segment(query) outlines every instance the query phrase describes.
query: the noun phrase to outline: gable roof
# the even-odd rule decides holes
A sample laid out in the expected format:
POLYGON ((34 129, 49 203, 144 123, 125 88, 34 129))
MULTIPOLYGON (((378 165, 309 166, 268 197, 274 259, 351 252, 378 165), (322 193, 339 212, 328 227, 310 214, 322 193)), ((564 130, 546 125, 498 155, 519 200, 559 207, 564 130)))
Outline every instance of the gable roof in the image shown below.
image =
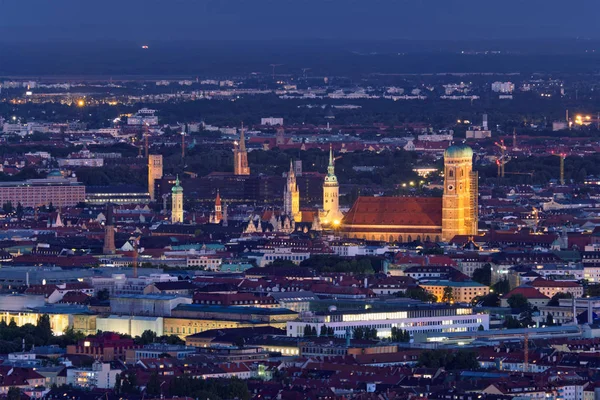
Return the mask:
POLYGON ((429 198, 407 197, 359 197, 344 218, 343 223, 346 225, 392 225, 417 226, 435 226, 437 227, 442 225, 442 198, 434 197, 429 198))

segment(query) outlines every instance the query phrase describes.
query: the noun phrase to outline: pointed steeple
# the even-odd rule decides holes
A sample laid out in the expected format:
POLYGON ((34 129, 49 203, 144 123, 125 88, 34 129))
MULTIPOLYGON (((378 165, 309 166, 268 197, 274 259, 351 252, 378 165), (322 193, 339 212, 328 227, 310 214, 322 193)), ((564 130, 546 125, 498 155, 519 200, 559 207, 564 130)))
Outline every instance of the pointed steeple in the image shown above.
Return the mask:
POLYGON ((334 159, 333 156, 332 145, 330 144, 329 160, 328 171, 328 175, 333 176, 335 173, 334 159))
POLYGON ((245 151, 246 149, 245 145, 244 126, 242 121, 241 125, 240 140, 239 147, 241 151, 245 151))
POLYGON ((217 194, 215 202, 215 206, 221 206, 221 201, 220 192, 218 188, 217 190, 217 194))

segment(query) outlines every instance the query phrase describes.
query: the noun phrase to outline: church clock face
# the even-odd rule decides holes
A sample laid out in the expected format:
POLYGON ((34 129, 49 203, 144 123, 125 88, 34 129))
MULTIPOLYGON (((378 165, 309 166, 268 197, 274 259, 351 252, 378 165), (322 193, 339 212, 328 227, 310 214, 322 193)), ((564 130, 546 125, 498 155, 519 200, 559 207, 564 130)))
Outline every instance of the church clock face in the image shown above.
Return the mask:
POLYGON ((454 186, 452 185, 448 185, 448 190, 450 191, 454 190, 454 186))

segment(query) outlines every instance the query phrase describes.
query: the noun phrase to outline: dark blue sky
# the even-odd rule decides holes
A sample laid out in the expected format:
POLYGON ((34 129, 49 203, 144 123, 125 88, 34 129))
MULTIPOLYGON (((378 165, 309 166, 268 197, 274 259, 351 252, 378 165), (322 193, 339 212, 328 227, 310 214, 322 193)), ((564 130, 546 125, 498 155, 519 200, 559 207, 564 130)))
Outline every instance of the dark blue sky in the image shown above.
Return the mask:
POLYGON ((600 37, 600 0, 303 0, 0 0, 0 41, 47 41, 115 39, 142 42, 161 40, 301 39, 310 38, 345 39, 475 39, 600 37))

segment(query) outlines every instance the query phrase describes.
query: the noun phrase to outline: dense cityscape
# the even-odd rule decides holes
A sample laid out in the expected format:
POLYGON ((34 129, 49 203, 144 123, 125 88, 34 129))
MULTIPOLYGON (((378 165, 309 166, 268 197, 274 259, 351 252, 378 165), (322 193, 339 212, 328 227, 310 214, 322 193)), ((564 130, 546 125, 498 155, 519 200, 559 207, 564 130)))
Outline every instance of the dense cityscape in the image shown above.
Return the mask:
POLYGON ((81 44, 55 44, 59 57, 7 37, 0 41, 0 399, 91 399, 332 400, 600 400, 600 243, 600 83, 596 40, 501 42, 383 42, 292 44, 280 53, 249 41, 240 61, 235 58, 240 45, 173 44, 175 49, 190 48, 189 53, 166 49, 166 42, 114 43, 114 53, 85 51, 81 44), (77 66, 86 56, 103 61, 77 66))

